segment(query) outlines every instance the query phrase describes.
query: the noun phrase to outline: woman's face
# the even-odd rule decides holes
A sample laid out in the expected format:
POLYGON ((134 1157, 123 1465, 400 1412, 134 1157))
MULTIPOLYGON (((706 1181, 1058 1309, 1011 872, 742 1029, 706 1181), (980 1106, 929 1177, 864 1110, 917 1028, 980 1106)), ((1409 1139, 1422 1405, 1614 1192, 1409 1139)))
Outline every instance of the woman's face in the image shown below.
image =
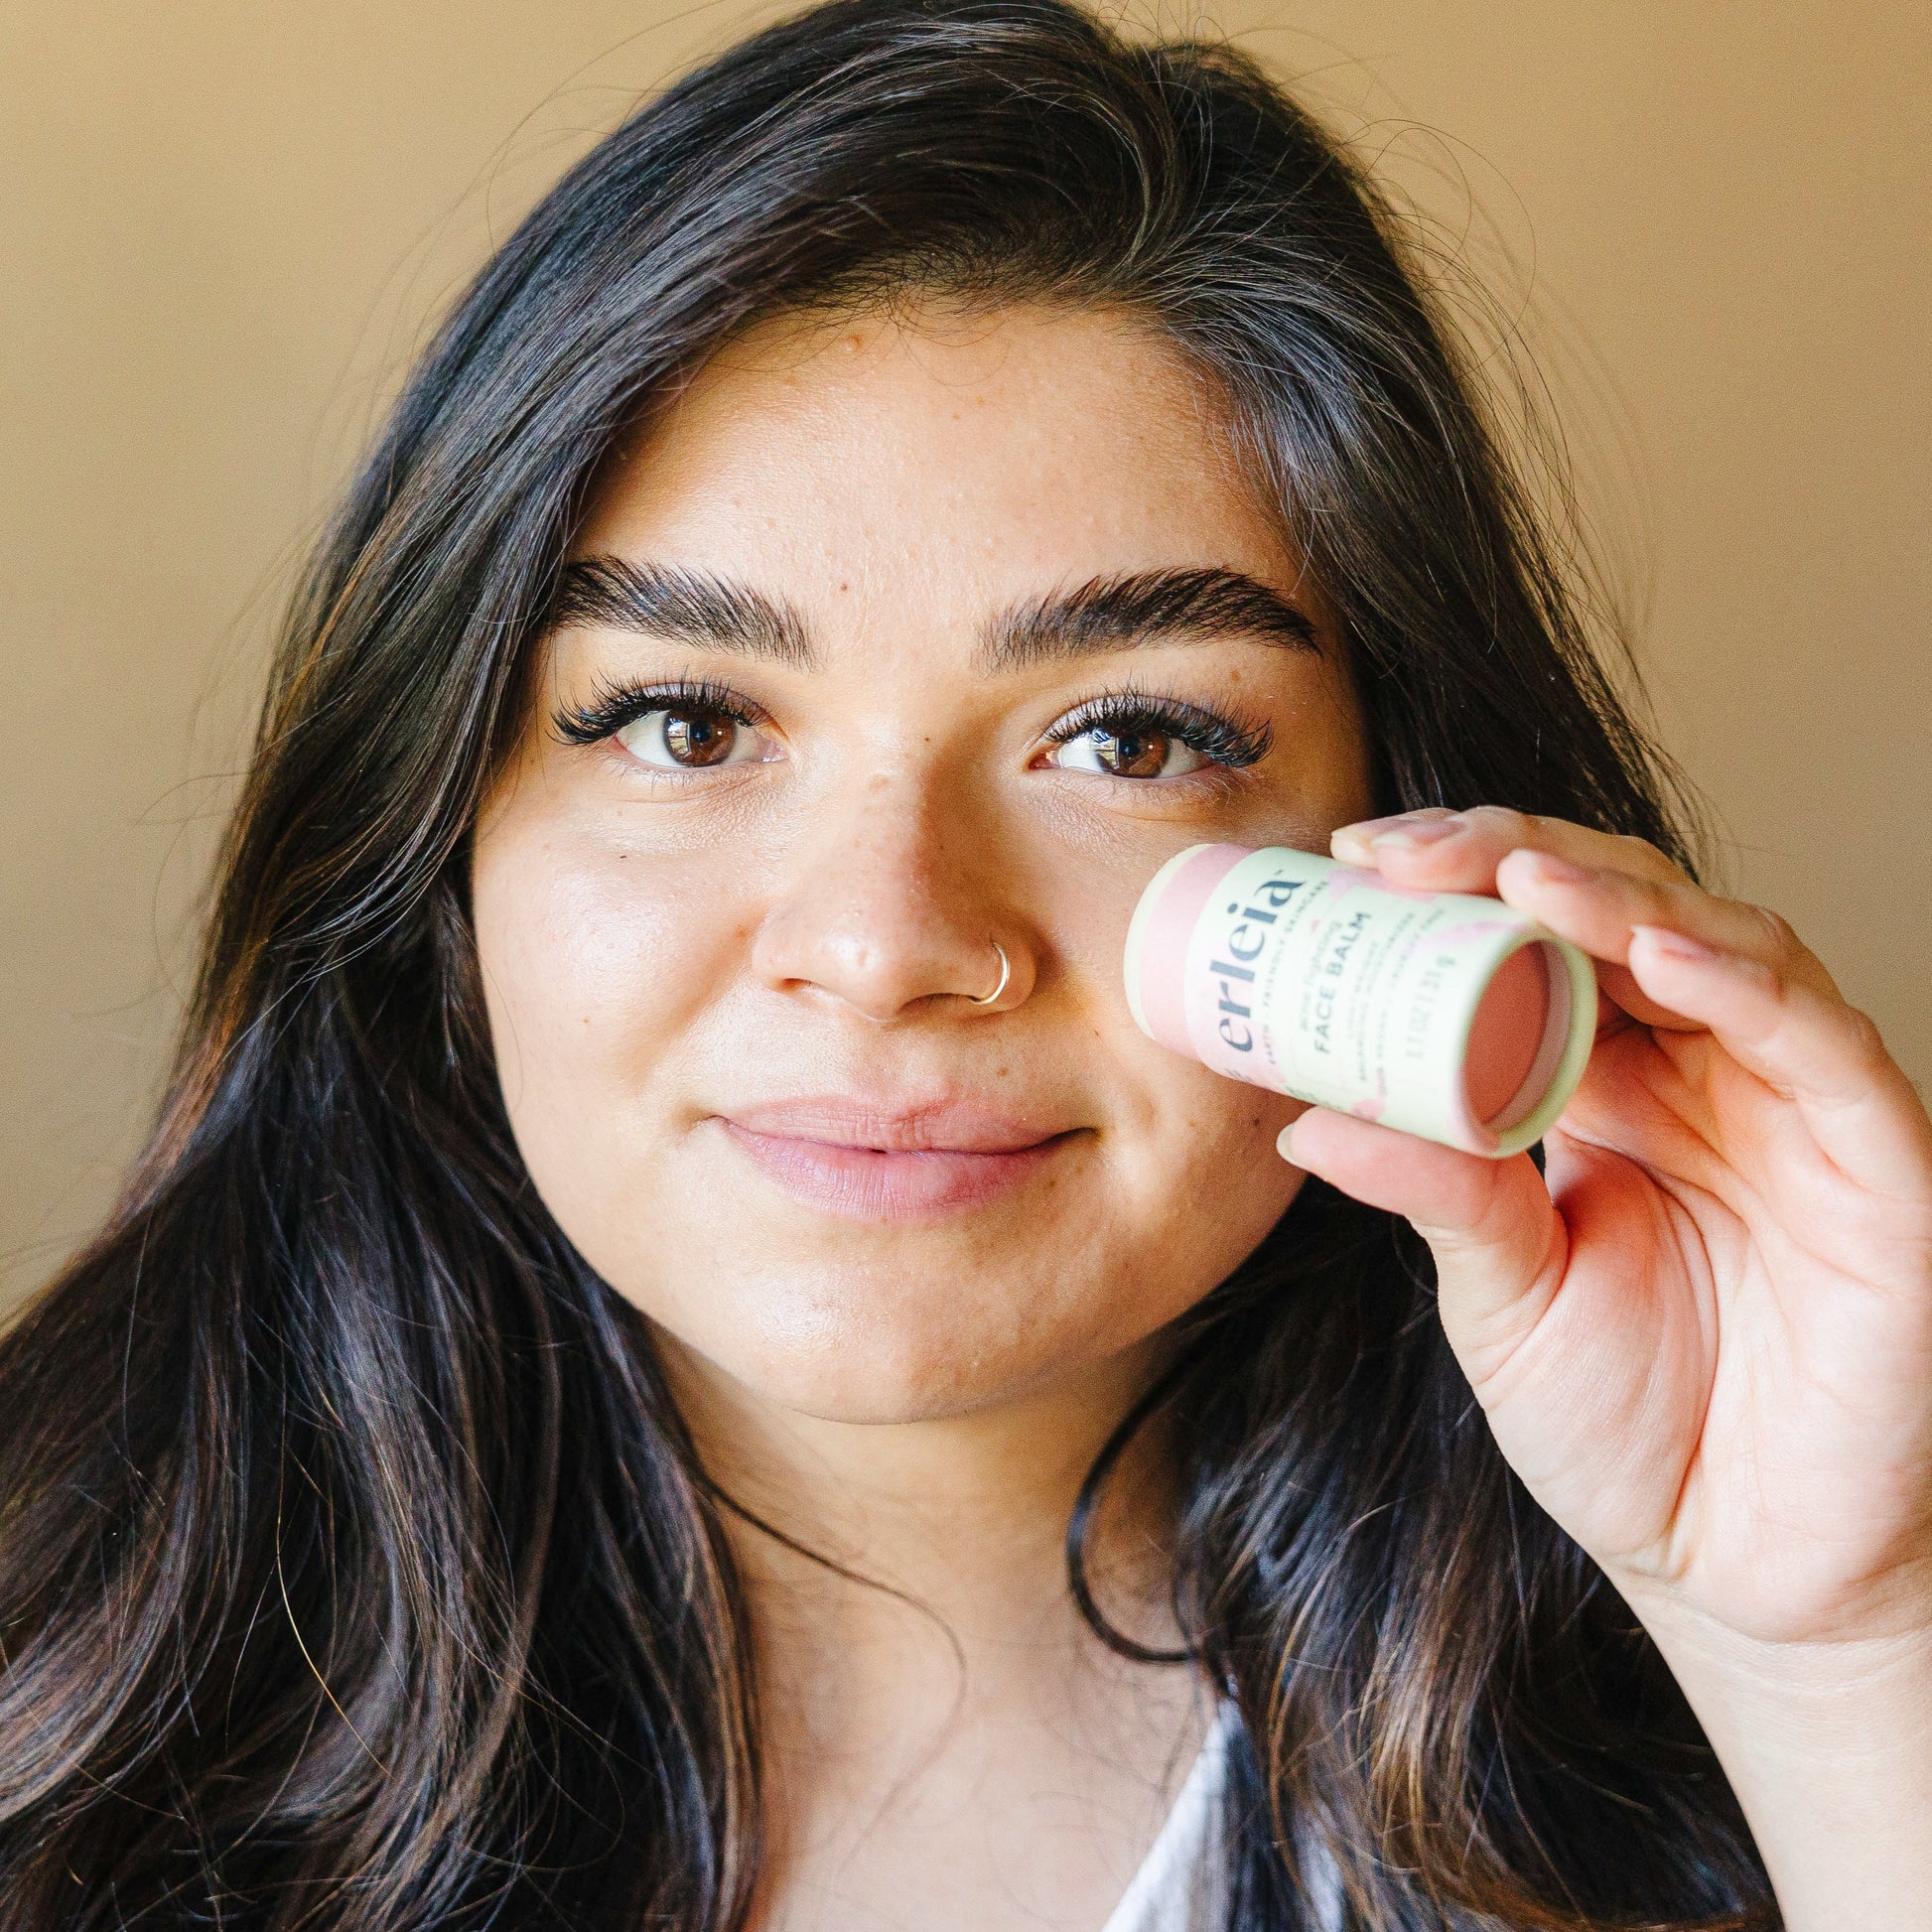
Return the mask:
POLYGON ((1120 952, 1136 897, 1165 859, 1202 840, 1311 847, 1371 807, 1362 730, 1337 643, 1286 541, 1240 481, 1213 393, 1144 326, 1102 314, 1021 309, 972 320, 941 315, 766 325, 723 353, 609 473, 576 552, 574 615, 549 638, 521 743, 478 829, 473 870, 477 936, 502 1089, 522 1156, 559 1224, 606 1281, 696 1353, 765 1400, 829 1420, 899 1421, 962 1413, 1040 1390, 1149 1338, 1222 1280, 1284 1212, 1301 1178, 1273 1150, 1297 1103, 1219 1078, 1143 1037, 1125 1007, 1120 952))

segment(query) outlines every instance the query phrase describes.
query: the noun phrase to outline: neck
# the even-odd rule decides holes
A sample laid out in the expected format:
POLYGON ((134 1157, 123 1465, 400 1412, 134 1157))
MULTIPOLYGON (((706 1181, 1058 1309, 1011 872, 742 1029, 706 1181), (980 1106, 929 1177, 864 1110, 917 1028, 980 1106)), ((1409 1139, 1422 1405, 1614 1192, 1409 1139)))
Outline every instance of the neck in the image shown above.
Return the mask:
MULTIPOLYGON (((1108 1648, 1083 1621, 1068 1587, 1063 1540, 1074 1502, 1095 1458, 1166 1359, 1159 1342, 1107 1361, 1040 1392, 963 1415, 890 1425, 831 1422, 777 1407, 660 1335, 671 1386, 708 1473, 743 1514, 726 1516, 752 1615, 767 1851, 760 1932, 900 1917, 909 1899, 986 1897, 1010 1912, 1015 1886, 1053 1922, 1100 1921, 1142 1855, 1204 1733, 1210 1711, 1194 1671, 1134 1664, 1108 1648)), ((1152 1649, 1179 1646, 1170 1601, 1173 1511, 1167 1443, 1158 1418, 1132 1440, 1109 1478, 1087 1538, 1089 1587, 1113 1628, 1152 1649)))
MULTIPOLYGON (((1063 1539, 1080 1488, 1102 1448, 1166 1359, 1157 1342, 1098 1363, 1040 1392, 962 1415, 884 1425, 830 1421, 777 1407, 662 1335, 658 1340, 677 1401, 708 1472, 742 1512, 726 1519, 751 1599, 767 1747, 782 1754, 788 1742, 824 1749, 828 1731, 906 1735, 995 1703, 1058 1710, 1085 1688, 1115 1692, 1123 1672, 1148 1675, 1110 1653, 1083 1621, 1068 1587, 1063 1539)), ((1151 1649, 1179 1644, 1169 1600, 1173 1516, 1165 1438, 1158 1419, 1136 1435, 1108 1481, 1087 1540, 1089 1585, 1113 1627, 1151 1649)))

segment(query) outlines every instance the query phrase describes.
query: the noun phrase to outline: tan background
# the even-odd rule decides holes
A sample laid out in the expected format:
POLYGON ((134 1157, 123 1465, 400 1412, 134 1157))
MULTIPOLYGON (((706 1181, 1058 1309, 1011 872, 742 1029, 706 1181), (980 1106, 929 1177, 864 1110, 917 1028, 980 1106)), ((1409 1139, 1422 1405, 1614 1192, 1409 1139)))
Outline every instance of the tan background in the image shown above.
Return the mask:
MULTIPOLYGON (((264 640, 297 553, 434 313, 539 189, 641 90, 774 10, 646 0, 14 1, 0 18, 0 1300, 42 1278, 98 1212, 138 1135, 174 1016, 201 884, 258 688, 264 640)), ((1932 1073, 1932 7, 1902 0, 1225 0, 1211 19, 1275 61, 1396 176, 1503 298, 1551 368, 1588 505, 1626 565, 1663 729, 1725 823, 1734 885, 1791 915, 1923 1083, 1932 1073)))

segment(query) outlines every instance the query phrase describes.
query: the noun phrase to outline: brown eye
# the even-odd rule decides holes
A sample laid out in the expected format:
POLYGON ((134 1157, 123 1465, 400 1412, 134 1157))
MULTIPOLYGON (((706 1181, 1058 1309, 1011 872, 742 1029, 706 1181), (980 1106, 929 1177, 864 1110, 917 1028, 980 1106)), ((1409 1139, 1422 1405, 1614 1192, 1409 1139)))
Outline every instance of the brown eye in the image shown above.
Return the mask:
POLYGON ((732 721, 715 714, 666 712, 662 734, 665 749, 676 762, 693 765, 706 765, 721 762, 728 759, 735 745, 738 729, 732 721))
POLYGON ((1097 760, 1113 775, 1128 777, 1152 777, 1160 775, 1166 767, 1172 753, 1172 740, 1163 734, 1143 731, 1116 734, 1097 731, 1093 734, 1097 760))
POLYGON ((1208 759, 1172 734, 1145 725, 1124 723, 1118 730, 1099 725, 1068 738, 1059 745, 1048 761, 1064 769, 1089 771, 1119 778, 1150 779, 1181 775, 1199 768, 1208 759))
POLYGON ((683 707, 666 706, 643 713, 615 734, 617 741, 642 764, 658 769, 691 769, 759 759, 766 753, 758 731, 746 728, 726 713, 715 709, 687 705, 683 707))

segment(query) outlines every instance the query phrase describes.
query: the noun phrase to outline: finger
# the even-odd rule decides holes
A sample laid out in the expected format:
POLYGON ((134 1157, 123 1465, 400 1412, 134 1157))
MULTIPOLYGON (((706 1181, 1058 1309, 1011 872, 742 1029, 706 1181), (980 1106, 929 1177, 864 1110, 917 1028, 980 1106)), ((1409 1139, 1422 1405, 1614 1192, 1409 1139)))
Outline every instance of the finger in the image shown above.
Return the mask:
POLYGON ((1331 852, 1347 863, 1376 867, 1394 883, 1418 890, 1492 894, 1498 865, 1509 852, 1525 848, 1544 851, 1585 866, 1614 870, 1638 877, 1684 880, 1688 877, 1668 856, 1644 840, 1496 806, 1482 806, 1458 813, 1437 808, 1344 826, 1331 835, 1331 852))
POLYGON ((1837 991, 1824 966, 1781 917, 1764 907, 1716 895, 1684 877, 1637 877, 1617 869, 1593 867, 1544 851, 1521 849, 1506 854, 1496 870, 1497 896, 1600 959, 1625 963, 1632 930, 1642 923, 1685 933, 1716 949, 1758 960, 1822 990, 1837 991))
POLYGON ((1501 1162, 1469 1154, 1326 1109, 1312 1108, 1285 1129, 1277 1144, 1286 1159, 1364 1203, 1400 1214, 1414 1225, 1436 1255, 1443 1319, 1452 1347, 1478 1388, 1534 1326, 1561 1281, 1565 1250, 1564 1228, 1535 1165, 1526 1153, 1501 1162))
POLYGON ((1448 820, 1458 819, 1461 815, 1449 806, 1434 806, 1348 823, 1331 834, 1331 848, 1343 841, 1351 847, 1350 863, 1367 862, 1371 856, 1369 849, 1377 838, 1448 820))
MULTIPOLYGON (((1838 990, 1824 966, 1782 919, 1765 908, 1713 895, 1685 878, 1645 879, 1612 870, 1591 868, 1543 852, 1520 850, 1508 854, 1497 869, 1495 891, 1504 900, 1613 968, 1627 967, 1632 934, 1642 924, 1683 932, 1720 951, 1755 959, 1795 981, 1835 997, 1838 990)), ((1627 972, 1602 975, 1603 991, 1643 1024, 1682 1031, 1702 1024, 1660 1005, 1627 972)))
POLYGON ((1819 1147, 1847 1175, 1879 1193, 1921 1210, 1921 1233, 1932 1236, 1932 1193, 1925 1177, 1932 1169, 1932 1123, 1911 1084, 1886 1049, 1874 1024, 1836 993, 1764 960, 1716 948, 1687 933, 1647 924, 1636 927, 1628 951, 1628 969, 1648 996, 1708 1029, 1732 1058, 1796 1105, 1819 1147))

